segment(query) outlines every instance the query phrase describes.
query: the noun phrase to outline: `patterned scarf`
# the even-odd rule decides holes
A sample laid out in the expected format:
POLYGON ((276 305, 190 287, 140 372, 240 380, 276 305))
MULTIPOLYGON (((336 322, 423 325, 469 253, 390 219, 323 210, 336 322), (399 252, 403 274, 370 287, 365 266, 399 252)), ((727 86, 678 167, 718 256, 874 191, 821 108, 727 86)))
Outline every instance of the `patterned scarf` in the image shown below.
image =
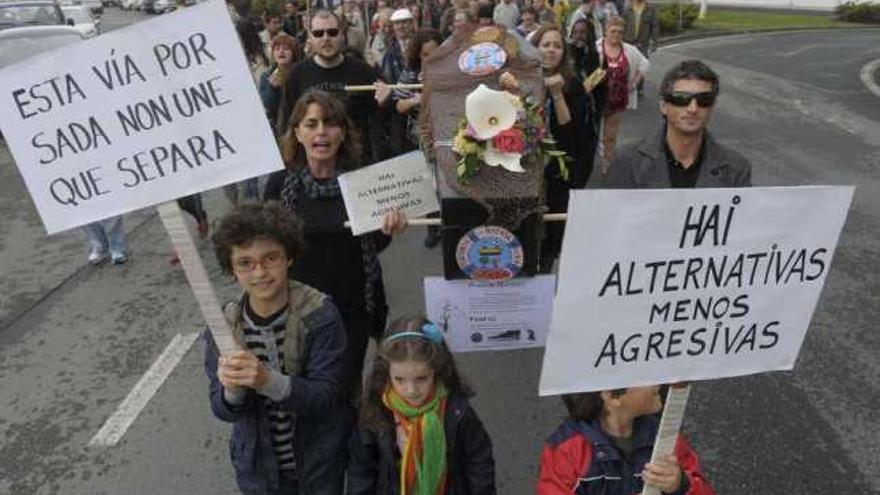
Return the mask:
POLYGON ((437 384, 433 393, 423 405, 418 407, 412 406, 404 400, 389 386, 383 395, 383 403, 393 413, 406 434, 406 442, 402 452, 400 475, 400 495, 442 495, 445 491, 447 465, 446 458, 446 441, 444 427, 444 421, 448 392, 443 384, 437 384))
MULTIPOLYGON (((300 196, 313 200, 318 199, 328 199, 340 197, 341 193, 338 180, 319 182, 313 178, 307 167, 303 167, 287 174, 281 194, 283 206, 290 211, 297 212, 297 202, 300 196)), ((376 290, 381 277, 381 268, 373 235, 367 234, 359 236, 365 280, 364 291, 365 308, 368 313, 374 314, 376 309, 376 290)))

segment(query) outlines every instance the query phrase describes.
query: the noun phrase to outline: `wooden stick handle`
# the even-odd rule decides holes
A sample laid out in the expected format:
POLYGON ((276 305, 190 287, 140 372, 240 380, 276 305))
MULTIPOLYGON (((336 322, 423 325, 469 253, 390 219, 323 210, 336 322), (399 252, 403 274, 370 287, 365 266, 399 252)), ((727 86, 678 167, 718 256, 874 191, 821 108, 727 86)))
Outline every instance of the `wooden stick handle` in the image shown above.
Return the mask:
MULTIPOLYGON (((345 92, 362 92, 375 91, 376 89, 375 85, 349 85, 345 86, 345 92)), ((424 84, 388 84, 389 89, 404 89, 419 90, 423 89, 424 84)))
MULTIPOLYGON (((412 226, 442 226, 442 220, 438 218, 413 218, 411 219, 407 219, 407 225, 412 226)), ((551 214, 544 214, 543 219, 544 222, 563 222, 567 220, 567 213, 553 213, 551 214)), ((347 229, 351 227, 350 222, 346 221, 344 225, 347 229)))
POLYGON ((222 312, 220 304, 189 230, 186 225, 183 215, 176 201, 171 201, 160 204, 157 208, 161 219, 170 238, 184 270, 187 280, 200 308, 204 318, 221 354, 240 349, 233 337, 232 332, 222 312))
MULTIPOLYGON (((675 384, 670 386, 654 446, 650 463, 654 462, 660 458, 673 453, 675 445, 681 426, 690 391, 690 384, 675 384)), ((657 487, 645 485, 641 495, 662 495, 657 487)))

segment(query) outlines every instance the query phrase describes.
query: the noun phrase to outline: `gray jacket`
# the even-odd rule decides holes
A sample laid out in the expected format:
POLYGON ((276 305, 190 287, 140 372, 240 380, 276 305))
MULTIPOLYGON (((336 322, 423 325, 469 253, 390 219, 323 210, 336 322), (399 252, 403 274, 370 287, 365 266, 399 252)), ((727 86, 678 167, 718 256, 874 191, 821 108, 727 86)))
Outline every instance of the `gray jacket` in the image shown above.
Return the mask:
MULTIPOLYGON (((665 127, 651 140, 646 140, 624 147, 616 152, 608 173, 600 187, 607 189, 628 189, 671 188, 671 183, 664 149, 665 139, 665 127)), ((720 144, 707 132, 705 136, 705 152, 696 185, 697 188, 751 187, 751 166, 749 161, 738 152, 720 144)))

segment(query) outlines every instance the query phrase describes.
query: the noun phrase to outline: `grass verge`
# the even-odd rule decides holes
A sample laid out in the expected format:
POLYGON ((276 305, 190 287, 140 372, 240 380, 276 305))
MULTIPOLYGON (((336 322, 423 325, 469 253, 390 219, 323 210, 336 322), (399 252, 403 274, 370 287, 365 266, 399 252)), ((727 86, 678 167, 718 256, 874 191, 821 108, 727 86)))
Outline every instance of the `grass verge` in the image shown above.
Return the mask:
POLYGON ((837 21, 831 13, 817 13, 785 12, 757 10, 710 8, 705 19, 696 21, 689 31, 730 31, 734 32, 808 28, 839 28, 869 26, 860 24, 837 21))

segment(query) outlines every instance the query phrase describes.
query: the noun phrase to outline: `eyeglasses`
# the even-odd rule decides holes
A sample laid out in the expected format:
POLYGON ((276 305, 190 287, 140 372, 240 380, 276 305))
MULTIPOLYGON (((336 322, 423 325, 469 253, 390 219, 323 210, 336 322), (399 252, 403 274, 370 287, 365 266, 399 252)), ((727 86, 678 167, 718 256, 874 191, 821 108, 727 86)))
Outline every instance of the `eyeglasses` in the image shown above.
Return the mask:
POLYGON ((311 35, 315 38, 322 38, 325 34, 330 37, 333 38, 337 37, 341 31, 337 28, 331 28, 329 29, 315 29, 311 30, 311 35))
POLYGON ((700 93, 678 91, 663 95, 664 101, 678 107, 687 107, 695 98, 699 107, 706 108, 714 105, 717 95, 713 92, 698 92, 700 93))
POLYGON ((265 269, 271 269, 279 266, 286 261, 286 255, 281 251, 273 251, 258 259, 244 257, 233 260, 233 268, 236 273, 248 273, 254 271, 258 264, 265 269))

